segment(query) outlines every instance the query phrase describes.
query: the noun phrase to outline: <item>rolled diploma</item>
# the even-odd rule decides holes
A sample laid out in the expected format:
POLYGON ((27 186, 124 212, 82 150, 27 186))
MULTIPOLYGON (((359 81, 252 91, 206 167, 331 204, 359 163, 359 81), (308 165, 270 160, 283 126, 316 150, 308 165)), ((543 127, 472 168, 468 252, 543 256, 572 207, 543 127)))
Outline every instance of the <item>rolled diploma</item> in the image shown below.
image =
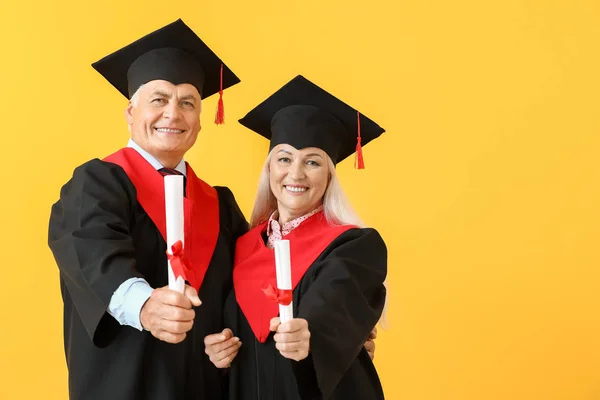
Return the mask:
MULTIPOLYGON (((290 253, 290 245, 289 240, 279 240, 274 242, 276 269, 277 287, 281 290, 292 290, 291 266, 290 253)), ((281 323, 283 323, 293 319, 293 301, 288 306, 279 304, 279 310, 281 323)))
MULTIPOLYGON (((184 208, 183 189, 184 177, 181 175, 168 175, 164 177, 165 198, 166 220, 166 225, 167 247, 169 254, 171 254, 172 245, 180 239, 185 249, 184 236, 184 208)), ((169 289, 183 293, 185 286, 185 281, 181 276, 176 279, 171 266, 171 262, 168 260, 168 275, 169 289)))

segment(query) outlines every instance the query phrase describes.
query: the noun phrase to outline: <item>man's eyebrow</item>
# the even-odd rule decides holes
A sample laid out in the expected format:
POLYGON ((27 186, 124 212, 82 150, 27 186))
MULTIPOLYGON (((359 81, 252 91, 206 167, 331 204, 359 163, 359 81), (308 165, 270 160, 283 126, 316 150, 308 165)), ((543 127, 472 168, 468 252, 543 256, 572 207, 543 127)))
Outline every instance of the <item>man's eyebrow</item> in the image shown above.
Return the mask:
POLYGON ((187 95, 186 95, 182 97, 181 96, 181 100, 187 100, 191 99, 195 101, 197 101, 197 99, 195 95, 191 94, 187 95))
POLYGON ((169 98, 172 96, 163 91, 159 90, 155 90, 155 91, 151 93, 151 96, 159 96, 169 98))

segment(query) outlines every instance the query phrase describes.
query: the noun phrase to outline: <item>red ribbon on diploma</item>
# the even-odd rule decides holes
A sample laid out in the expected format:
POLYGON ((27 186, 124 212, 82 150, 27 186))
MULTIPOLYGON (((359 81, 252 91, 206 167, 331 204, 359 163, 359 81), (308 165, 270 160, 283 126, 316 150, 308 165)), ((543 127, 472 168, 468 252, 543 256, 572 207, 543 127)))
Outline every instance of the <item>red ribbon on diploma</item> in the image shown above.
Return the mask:
POLYGON ((269 283, 268 287, 261 289, 269 299, 276 301, 281 305, 285 305, 285 306, 289 305, 292 301, 293 297, 292 290, 288 290, 276 289, 269 283))
POLYGON ((195 275, 189 266, 185 257, 184 256, 184 251, 183 244, 181 240, 179 240, 172 245, 171 248, 172 254, 167 249, 167 257, 171 264, 174 275, 176 279, 180 276, 185 280, 191 283, 195 282, 194 281, 195 275))

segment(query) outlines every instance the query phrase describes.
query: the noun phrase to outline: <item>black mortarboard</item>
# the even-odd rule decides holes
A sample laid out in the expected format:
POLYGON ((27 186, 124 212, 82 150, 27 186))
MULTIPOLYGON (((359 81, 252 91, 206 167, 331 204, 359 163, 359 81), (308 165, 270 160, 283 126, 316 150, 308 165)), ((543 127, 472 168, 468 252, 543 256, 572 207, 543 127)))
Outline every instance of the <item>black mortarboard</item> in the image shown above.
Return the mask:
POLYGON ((364 168, 361 146, 380 136, 385 130, 364 115, 359 114, 356 110, 300 75, 298 75, 252 110, 243 118, 239 120, 241 124, 270 140, 270 150, 279 144, 288 144, 298 149, 309 147, 317 147, 326 152, 335 165, 357 151, 358 168, 364 168))
MULTIPOLYGON (((120 92, 129 99, 141 85, 153 80, 165 80, 175 84, 188 83, 196 87, 202 98, 206 98, 216 93, 222 94, 222 90, 239 83, 239 79, 195 33, 180 19, 139 39, 92 64, 94 68, 101 74, 120 92)), ((222 98, 219 98, 219 111, 222 119, 222 98)))

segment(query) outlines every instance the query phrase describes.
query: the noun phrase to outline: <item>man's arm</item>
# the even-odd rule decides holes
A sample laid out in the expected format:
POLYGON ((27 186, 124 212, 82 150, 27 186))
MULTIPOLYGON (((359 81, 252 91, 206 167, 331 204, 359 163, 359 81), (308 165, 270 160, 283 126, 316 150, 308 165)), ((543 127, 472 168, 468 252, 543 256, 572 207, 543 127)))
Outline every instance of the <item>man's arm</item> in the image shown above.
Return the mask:
POLYGON ((142 278, 130 278, 119 286, 112 296, 108 307, 107 312, 117 320, 122 325, 126 325, 142 331, 143 327, 140 320, 140 313, 143 306, 150 297, 154 289, 142 278))
POLYGON ((136 192, 124 171, 119 166, 95 159, 77 168, 74 172, 72 179, 62 188, 59 201, 53 205, 49 225, 49 246, 53 253, 66 289, 77 313, 90 337, 97 346, 105 346, 119 332, 119 325, 107 312, 111 298, 120 285, 132 278, 144 278, 136 269, 135 251, 129 229, 136 192))

